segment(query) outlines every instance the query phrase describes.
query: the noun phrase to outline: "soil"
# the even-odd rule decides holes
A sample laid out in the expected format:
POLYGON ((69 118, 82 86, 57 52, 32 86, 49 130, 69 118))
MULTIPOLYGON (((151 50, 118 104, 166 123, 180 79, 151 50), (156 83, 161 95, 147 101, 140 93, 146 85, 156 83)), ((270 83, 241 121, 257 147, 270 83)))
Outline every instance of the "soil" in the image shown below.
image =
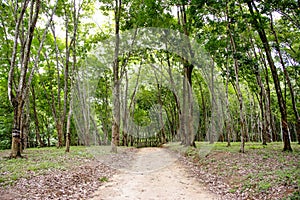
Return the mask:
POLYGON ((123 166, 119 168, 117 173, 113 176, 93 194, 91 200, 136 200, 140 199, 147 200, 162 200, 160 199, 169 200, 182 200, 186 199, 191 200, 199 200, 203 199, 207 200, 212 199, 219 199, 219 197, 205 189, 206 188, 196 180, 193 175, 189 174, 188 169, 180 162, 175 154, 163 148, 140 148, 135 154, 131 161, 127 166, 123 166))

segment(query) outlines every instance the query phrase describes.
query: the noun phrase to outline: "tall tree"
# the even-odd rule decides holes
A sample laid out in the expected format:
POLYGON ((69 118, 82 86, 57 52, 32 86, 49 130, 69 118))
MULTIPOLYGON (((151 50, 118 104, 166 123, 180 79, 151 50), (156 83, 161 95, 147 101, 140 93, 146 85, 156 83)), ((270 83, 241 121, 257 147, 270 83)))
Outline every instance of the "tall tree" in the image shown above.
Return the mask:
MULTIPOLYGON (((184 58, 182 58, 183 70, 183 97, 182 95, 183 103, 183 107, 181 115, 181 130, 184 140, 181 142, 185 145, 190 146, 196 146, 195 143, 195 136, 193 130, 193 112, 192 89, 192 74, 194 67, 194 65, 190 63, 184 58)), ((188 38, 190 35, 187 12, 188 2, 184 1, 181 1, 181 3, 177 5, 177 14, 178 24, 183 31, 184 35, 188 38)), ((189 38, 187 42, 188 56, 193 59, 194 59, 194 53, 192 50, 190 40, 189 42, 189 38)))
POLYGON ((296 131, 298 139, 298 144, 300 144, 300 116, 297 107, 296 101, 295 94, 290 78, 289 74, 286 68, 286 65, 284 61, 281 49, 276 31, 274 27, 274 25, 272 13, 270 13, 270 22, 271 30, 273 34, 276 46, 276 50, 278 53, 280 61, 285 77, 287 84, 289 88, 290 93, 292 102, 292 105, 294 113, 296 120, 296 131))
POLYGON ((14 42, 9 73, 8 80, 8 96, 11 103, 14 109, 14 117, 12 135, 11 157, 15 158, 17 157, 21 157, 21 146, 22 134, 21 119, 24 108, 24 104, 27 97, 28 97, 28 93, 35 69, 37 68, 39 60, 39 56, 42 48, 49 25, 52 20, 53 14, 56 8, 56 4, 50 17, 43 34, 43 38, 39 46, 37 55, 34 60, 34 65, 30 65, 30 60, 32 43, 41 6, 40 0, 34 1, 25 0, 21 3, 17 1, 11 3, 15 6, 14 9, 14 17, 16 23, 14 33, 14 42), (20 56, 20 59, 17 58, 20 56))
POLYGON ((120 33, 120 23, 122 0, 115 0, 115 6, 114 10, 115 20, 115 45, 114 50, 113 71, 113 114, 112 135, 112 140, 111 142, 112 152, 117 152, 117 146, 119 145, 120 129, 120 77, 119 62, 118 55, 119 57, 120 33))
MULTIPOLYGON (((239 104, 240 117, 241 131, 241 141, 240 152, 244 153, 244 149, 246 136, 246 130, 245 122, 243 96, 240 88, 239 77, 239 63, 237 57, 238 57, 238 53, 236 49, 236 44, 235 40, 233 36, 232 29, 232 25, 229 20, 228 23, 228 32, 230 40, 231 47, 233 54, 234 63, 235 81, 235 87, 236 87, 239 104)), ((227 11, 228 21, 230 18, 228 13, 227 11)))
POLYGON ((263 43, 263 47, 267 57, 267 60, 269 64, 274 82, 278 102, 281 115, 281 121, 283 138, 284 146, 283 151, 292 151, 289 134, 287 119, 287 114, 286 103, 283 97, 279 80, 276 65, 275 67, 274 61, 272 57, 271 50, 268 39, 263 26, 260 13, 255 4, 253 0, 247 0, 247 4, 252 18, 251 22, 258 33, 261 41, 263 43), (255 9, 256 13, 254 11, 255 9))

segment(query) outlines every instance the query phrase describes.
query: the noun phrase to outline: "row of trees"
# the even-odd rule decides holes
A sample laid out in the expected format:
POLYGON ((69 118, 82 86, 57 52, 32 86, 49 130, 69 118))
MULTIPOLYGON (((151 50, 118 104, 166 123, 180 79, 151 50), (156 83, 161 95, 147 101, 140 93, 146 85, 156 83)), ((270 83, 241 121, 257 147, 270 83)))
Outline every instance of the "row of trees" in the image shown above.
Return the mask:
POLYGON ((241 141, 241 152, 244 152, 244 142, 249 141, 260 141, 264 144, 273 141, 284 141, 284 151, 292 151, 290 141, 300 141, 299 92, 299 26, 299 1, 289 0, 280 2, 267 0, 215 1, 208 0, 174 1, 135 0, 95 1, 91 0, 75 1, 34 1, 26 0, 21 2, 17 1, 5 1, 1 3, 0 36, 2 41, 1 46, 0 88, 2 93, 8 95, 1 95, 1 122, 0 126, 1 148, 12 148, 12 157, 21 156, 22 149, 31 146, 40 146, 51 145, 54 141, 58 147, 73 144, 107 144, 111 141, 113 152, 118 145, 132 145, 136 142, 155 139, 161 143, 173 140, 181 140, 183 144, 194 146, 195 140, 222 141, 241 141), (89 20, 97 8, 104 14, 113 18, 112 23, 97 25, 89 20), (146 27, 157 27, 161 29, 145 29, 146 27), (152 41, 141 47, 140 43, 152 41))

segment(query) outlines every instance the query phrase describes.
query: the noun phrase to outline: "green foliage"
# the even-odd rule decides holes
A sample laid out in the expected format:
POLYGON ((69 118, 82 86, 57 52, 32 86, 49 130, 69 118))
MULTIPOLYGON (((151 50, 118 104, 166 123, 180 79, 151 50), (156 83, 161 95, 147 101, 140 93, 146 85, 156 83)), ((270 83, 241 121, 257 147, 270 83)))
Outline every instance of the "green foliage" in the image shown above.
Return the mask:
POLYGON ((108 182, 108 178, 106 177, 102 177, 98 179, 100 180, 98 181, 103 182, 108 182))
MULTIPOLYGON (((260 90, 255 73, 259 73, 266 91, 270 87, 270 98, 272 115, 276 129, 274 133, 275 137, 280 138, 280 112, 270 70, 268 66, 262 43, 252 24, 253 18, 248 9, 246 1, 203 1, 198 0, 184 1, 172 0, 164 1, 142 0, 123 0, 121 7, 120 29, 124 31, 135 28, 152 27, 168 28, 187 34, 209 53, 215 64, 215 73, 222 76, 224 85, 229 73, 228 82, 229 115, 232 125, 232 131, 231 140, 238 141, 240 136, 239 109, 235 85, 234 65, 236 60, 239 67, 239 81, 244 99, 244 110, 247 121, 247 128, 250 140, 259 141, 261 137, 259 131, 263 120, 259 104, 260 90), (182 9, 184 4, 186 11, 186 25, 179 25, 176 11, 182 9), (235 44, 235 52, 232 48, 230 34, 235 44)), ((37 113, 40 124, 40 133, 45 142, 48 138, 54 141, 57 136, 56 123, 53 114, 53 104, 59 116, 63 111, 64 81, 64 72, 67 62, 67 56, 70 55, 69 64, 70 77, 66 95, 70 101, 72 84, 78 71, 87 67, 89 71, 95 72, 96 79, 91 78, 91 85, 96 84, 95 93, 95 115, 98 120, 96 124, 100 131, 100 135, 110 139, 112 120, 112 86, 112 72, 109 65, 112 61, 101 62, 94 56, 88 56, 100 41, 104 41, 111 35, 113 27, 110 23, 98 26, 89 19, 93 17, 99 3, 101 13, 111 17, 116 6, 114 1, 105 0, 95 1, 81 1, 81 9, 79 15, 73 13, 74 9, 72 2, 59 0, 54 22, 47 33, 45 42, 38 65, 38 72, 34 76, 32 84, 37 94, 37 113), (76 58, 75 69, 71 69, 74 53, 76 58), (77 24, 76 39, 72 36, 77 24), (71 44, 76 44, 76 49, 72 48, 71 44), (55 36, 51 30, 56 29, 55 36)), ((286 78, 282 71, 278 51, 281 51, 296 96, 296 105, 299 111, 300 79, 300 52, 299 12, 297 2, 292 0, 278 1, 268 0, 264 2, 254 1, 254 16, 260 20, 260 27, 267 35, 272 51, 272 57, 276 64, 282 89, 287 106, 288 120, 292 140, 297 139, 293 129, 296 122, 290 92, 285 83, 286 78), (275 29, 280 45, 275 44, 275 37, 270 28, 271 14, 272 14, 275 29)), ((0 40, 4 42, 0 43, 0 103, 0 149, 10 148, 13 109, 7 98, 7 82, 13 43, 15 19, 11 2, 1 2, 0 15, 0 40)), ((173 92, 165 87, 158 87, 153 83, 141 84, 136 96, 131 116, 138 125, 145 126, 151 123, 150 109, 156 104, 160 103, 167 115, 166 132, 170 137, 174 137, 179 125, 178 110, 173 92), (159 102, 159 93, 162 102, 159 102)), ((135 72, 137 62, 144 62, 159 63, 167 69, 169 60, 173 71, 182 73, 181 58, 169 52, 148 49, 124 55, 120 55, 119 59, 122 66, 128 62, 124 70, 135 72)), ((195 66, 192 77, 193 86, 199 105, 200 115, 199 128, 196 139, 204 140, 206 136, 211 113, 211 98, 208 84, 204 80, 203 75, 195 66)), ((45 18, 54 6, 52 1, 43 1, 39 22, 32 43, 31 58, 34 62, 39 47, 43 31, 45 18)), ((35 125, 31 119, 29 134, 29 141, 35 141, 35 125)), ((78 141, 74 120, 72 120, 71 128, 73 144, 78 141)), ((254 145, 246 147, 255 150, 261 150, 261 146, 254 145)), ((153 72, 149 68, 142 73, 149 73, 154 80, 153 72)), ((33 120, 33 112, 30 105, 30 116, 33 120)), ((19 50, 16 58, 21 58, 19 50)), ((32 61, 29 67, 34 66, 32 61)), ((28 16, 28 10, 24 15, 28 16)), ((18 71, 15 78, 19 76, 18 71)), ((179 21, 184 20, 179 17, 179 21)))

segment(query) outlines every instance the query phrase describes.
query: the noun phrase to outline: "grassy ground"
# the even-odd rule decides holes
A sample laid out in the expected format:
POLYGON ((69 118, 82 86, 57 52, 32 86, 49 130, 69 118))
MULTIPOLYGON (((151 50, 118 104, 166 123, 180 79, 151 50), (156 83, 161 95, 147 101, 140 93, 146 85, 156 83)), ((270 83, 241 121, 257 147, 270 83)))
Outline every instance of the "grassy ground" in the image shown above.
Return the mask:
POLYGON ((0 199, 10 200, 41 199, 88 199, 103 183, 108 181, 116 172, 118 166, 126 164, 135 154, 135 149, 122 147, 118 147, 118 153, 110 153, 111 147, 107 146, 93 147, 77 147, 73 146, 70 153, 65 153, 64 148, 58 149, 54 147, 48 148, 44 148, 26 149, 22 155, 26 158, 20 159, 8 159, 10 151, 0 151, 0 199), (108 161, 114 161, 117 166, 109 165, 111 162, 102 162, 106 159, 108 161))
MULTIPOLYGON (((239 153, 239 143, 232 143, 230 147, 226 147, 226 143, 216 143, 212 145, 205 143, 197 143, 197 149, 184 147, 175 142, 167 145, 169 149, 179 152, 185 155, 184 160, 200 181, 207 185, 209 189, 221 195, 223 199, 300 199, 300 145, 292 143, 293 152, 282 152, 282 143, 274 143, 263 146, 259 143, 246 143, 245 154, 239 153)), ((6 191, 5 187, 14 191, 25 190, 31 190, 30 194, 46 193, 53 197, 60 194, 51 191, 54 176, 57 176, 57 184, 60 188, 67 183, 77 185, 76 192, 64 193, 69 195, 82 193, 78 190, 84 187, 85 181, 94 182, 103 182, 107 181, 110 171, 103 166, 96 166, 98 156, 101 160, 104 156, 108 155, 108 159, 122 160, 121 164, 127 163, 124 161, 130 161, 130 154, 126 155, 125 147, 124 150, 125 154, 110 155, 110 147, 89 148, 83 147, 71 147, 71 153, 65 153, 63 149, 52 148, 26 149, 23 154, 26 158, 22 159, 6 159, 10 151, 0 151, 0 194, 6 191), (49 188, 42 192, 35 189, 40 187, 34 184, 41 182, 40 178, 44 180, 44 184, 43 188, 49 188), (100 168, 104 168, 101 172, 95 173, 100 168), (82 177, 78 183, 78 177, 82 177), (58 177, 67 177, 62 179, 58 177)), ((93 188, 98 188, 100 183, 96 183, 93 188)), ((118 149, 122 152, 122 148, 118 149)))
POLYGON ((65 153, 64 149, 58 149, 55 147, 38 148, 26 149, 22 155, 26 158, 20 159, 9 159, 5 157, 9 156, 10 151, 6 150, 0 152, 0 186, 11 185, 16 181, 21 178, 28 178, 34 175, 36 176, 43 174, 52 169, 65 170, 82 164, 88 160, 90 160, 94 157, 87 150, 85 147, 77 146, 79 147, 71 147, 71 153, 65 153))
POLYGON ((231 147, 227 147, 225 143, 216 143, 212 145, 205 143, 197 143, 197 149, 189 148, 181 146, 177 143, 168 145, 170 149, 180 152, 187 156, 193 162, 196 167, 195 172, 203 182, 208 184, 215 191, 229 198, 254 199, 300 199, 300 195, 299 191, 300 185, 300 146, 295 143, 292 144, 293 152, 282 152, 282 143, 274 143, 263 146, 259 143, 246 143, 244 154, 239 153, 239 143, 231 143, 231 147))

